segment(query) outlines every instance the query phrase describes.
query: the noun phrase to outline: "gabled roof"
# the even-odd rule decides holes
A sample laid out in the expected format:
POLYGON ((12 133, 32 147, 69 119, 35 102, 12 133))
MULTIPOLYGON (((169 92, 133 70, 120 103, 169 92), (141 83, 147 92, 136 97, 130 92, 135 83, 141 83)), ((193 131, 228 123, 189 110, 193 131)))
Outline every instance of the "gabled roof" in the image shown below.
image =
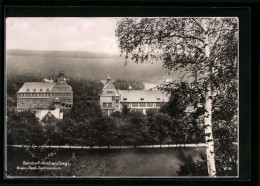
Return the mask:
POLYGON ((123 102, 164 102, 168 101, 168 96, 164 93, 158 90, 118 90, 118 91, 121 96, 120 101, 123 102), (123 99, 126 98, 127 100, 123 99))
POLYGON ((73 93, 72 89, 67 83, 63 83, 47 82, 25 82, 21 88, 19 89, 18 93, 23 93, 28 92, 27 89, 29 89, 29 92, 34 92, 34 89, 36 89, 36 93, 42 92, 43 93, 55 91, 53 92, 62 92, 73 93), (66 88, 66 90, 60 90, 55 88, 62 87, 66 88), (47 90, 48 88, 48 92, 47 90), (41 90, 43 91, 40 91, 41 90))
POLYGON ((52 90, 56 83, 44 82, 25 82, 21 88, 19 89, 18 93, 22 93, 27 92, 27 89, 29 89, 29 92, 34 92, 34 89, 36 89, 36 92, 40 92, 40 89, 42 89, 42 92, 50 92, 52 90), (46 90, 48 89, 49 91, 46 90))
POLYGON ((73 93, 71 86, 70 86, 65 82, 61 83, 56 83, 54 87, 53 88, 52 92, 60 92, 73 93), (61 89, 61 88, 65 88, 66 89, 61 89))
POLYGON ((103 90, 106 89, 115 89, 115 87, 112 81, 111 80, 107 80, 103 88, 103 90))

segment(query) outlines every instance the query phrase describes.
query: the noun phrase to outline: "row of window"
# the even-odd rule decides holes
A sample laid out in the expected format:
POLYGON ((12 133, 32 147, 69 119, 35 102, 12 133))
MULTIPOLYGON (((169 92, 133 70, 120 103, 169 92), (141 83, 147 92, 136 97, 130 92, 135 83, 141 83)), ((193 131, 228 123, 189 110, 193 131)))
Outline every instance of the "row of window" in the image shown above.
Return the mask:
MULTIPOLYGON (((50 93, 22 93, 18 94, 18 97, 49 97, 50 95, 50 93)), ((72 94, 68 93, 54 93, 51 95, 56 96, 72 96, 72 94)))
POLYGON ((70 93, 52 93, 53 96, 72 96, 72 94, 70 93))
MULTIPOLYGON (((123 100, 126 101, 128 99, 124 97, 123 96, 123 100)), ((158 101, 162 99, 160 98, 156 98, 158 101)), ((141 97, 140 100, 144 100, 145 99, 141 97)))
POLYGON ((103 108, 112 108, 112 103, 108 103, 104 102, 103 104, 103 108))
POLYGON ((50 95, 50 93, 22 93, 18 94, 18 97, 49 97, 50 95))
POLYGON ((137 103, 122 103, 124 104, 128 107, 131 107, 129 106, 134 107, 154 107, 155 104, 155 107, 159 107, 163 104, 161 102, 155 103, 139 103, 135 102, 137 103))
MULTIPOLYGON (((20 105, 26 104, 30 104, 30 101, 29 100, 25 101, 24 100, 20 100, 20 105)), ((50 103, 49 100, 44 101, 45 104, 49 104, 50 103)), ((39 103, 37 104, 42 105, 43 103, 43 101, 39 101, 39 103)), ((34 100, 33 99, 32 104, 36 104, 36 100, 34 100)), ((71 107, 71 105, 67 105, 66 103, 66 107, 71 107)), ((65 106, 64 102, 62 105, 63 106, 65 106)))
MULTIPOLYGON (((42 90, 44 89, 39 89, 40 92, 44 91, 42 90)), ((27 89, 27 92, 30 92, 30 89, 27 89)), ((36 92, 36 89, 33 89, 33 92, 36 92)), ((49 92, 49 89, 46 89, 46 92, 49 92)))
POLYGON ((61 98, 61 101, 66 102, 72 102, 72 99, 61 98))
POLYGON ((66 91, 68 89, 65 87, 58 87, 60 88, 55 87, 56 90, 62 91, 66 91))
MULTIPOLYGON (((20 100, 20 104, 22 105, 28 103, 26 104, 30 104, 30 101, 28 100, 26 101, 20 100)), ((47 100, 46 99, 45 104, 49 104, 49 100, 47 100)), ((34 100, 31 102, 34 104, 36 104, 36 101, 34 100)), ((43 103, 43 101, 40 101, 39 104, 42 105, 43 103)))
MULTIPOLYGON (((66 88, 57 88, 57 90, 66 91, 68 89, 66 88)), ((39 92, 43 92, 43 89, 39 89, 39 92)), ((45 89, 46 92, 49 92, 49 89, 45 89)), ((27 89, 27 92, 30 92, 30 89, 27 89)), ((33 92, 36 92, 36 89, 33 89, 33 92)))
MULTIPOLYGON (((155 103, 140 103, 137 102, 133 103, 122 103, 128 107, 155 107, 153 106, 157 107, 159 107, 163 104, 161 102, 155 103)), ((112 108, 112 103, 106 102, 103 103, 103 108, 112 108)))

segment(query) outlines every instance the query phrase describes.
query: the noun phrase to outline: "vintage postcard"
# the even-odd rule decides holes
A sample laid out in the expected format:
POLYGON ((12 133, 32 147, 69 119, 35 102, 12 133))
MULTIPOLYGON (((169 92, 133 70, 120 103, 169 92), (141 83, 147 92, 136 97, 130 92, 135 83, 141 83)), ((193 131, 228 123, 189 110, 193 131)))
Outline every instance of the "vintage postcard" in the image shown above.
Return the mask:
POLYGON ((9 17, 5 19, 6 31, 5 56, 6 114, 5 131, 6 137, 5 178, 109 178, 113 177, 124 178, 146 177, 175 178, 200 178, 235 178, 239 178, 238 129, 238 37, 239 19, 234 17, 93 17, 9 17))

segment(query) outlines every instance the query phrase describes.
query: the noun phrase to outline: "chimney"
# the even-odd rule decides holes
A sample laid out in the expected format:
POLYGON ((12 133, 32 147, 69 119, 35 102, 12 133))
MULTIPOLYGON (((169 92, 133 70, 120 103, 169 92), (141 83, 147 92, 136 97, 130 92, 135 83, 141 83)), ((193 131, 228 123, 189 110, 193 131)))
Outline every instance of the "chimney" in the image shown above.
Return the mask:
POLYGON ((107 80, 108 82, 110 79, 110 75, 108 73, 107 80))

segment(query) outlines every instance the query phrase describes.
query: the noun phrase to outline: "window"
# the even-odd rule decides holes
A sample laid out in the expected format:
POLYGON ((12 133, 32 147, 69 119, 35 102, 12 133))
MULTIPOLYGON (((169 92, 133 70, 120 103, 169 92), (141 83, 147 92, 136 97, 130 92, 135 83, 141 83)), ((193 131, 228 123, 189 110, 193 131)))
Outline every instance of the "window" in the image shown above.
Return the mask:
POLYGON ((103 104, 103 108, 112 108, 112 103, 108 103, 104 102, 103 104))
POLYGON ((46 89, 46 92, 49 92, 49 89, 46 89))
POLYGON ((163 104, 160 103, 156 103, 156 107, 159 107, 163 104))
POLYGON ((146 107, 146 103, 140 103, 140 107, 146 107))
POLYGON ((138 107, 138 103, 132 103, 132 107, 138 107))
POLYGON ((42 92, 42 89, 40 89, 40 92, 42 92))
POLYGON ((44 104, 42 103, 44 102, 40 101, 40 105, 44 104))
POLYGON ((107 94, 114 94, 114 91, 106 91, 107 94))
POLYGON ((144 98, 140 98, 140 100, 144 100, 144 98))
POLYGON ((119 103, 119 100, 116 100, 116 103, 119 103))
POLYGON ((31 91, 29 90, 31 89, 27 89, 27 92, 31 91))
POLYGON ((33 92, 36 92, 36 89, 33 89, 33 92))
POLYGON ((157 98, 157 100, 160 100, 160 98, 157 98))
POLYGON ((128 103, 124 103, 123 102, 122 107, 125 106, 128 108, 130 107, 130 104, 128 103))
POLYGON ((21 99, 20 104, 23 105, 23 101, 21 99))
POLYGON ((147 107, 153 107, 153 103, 147 103, 147 107))
POLYGON ((123 100, 127 100, 127 98, 123 98, 123 100))
POLYGON ((33 101, 33 104, 36 104, 36 101, 33 101))
POLYGON ((47 99, 46 104, 49 104, 49 101, 47 99))

